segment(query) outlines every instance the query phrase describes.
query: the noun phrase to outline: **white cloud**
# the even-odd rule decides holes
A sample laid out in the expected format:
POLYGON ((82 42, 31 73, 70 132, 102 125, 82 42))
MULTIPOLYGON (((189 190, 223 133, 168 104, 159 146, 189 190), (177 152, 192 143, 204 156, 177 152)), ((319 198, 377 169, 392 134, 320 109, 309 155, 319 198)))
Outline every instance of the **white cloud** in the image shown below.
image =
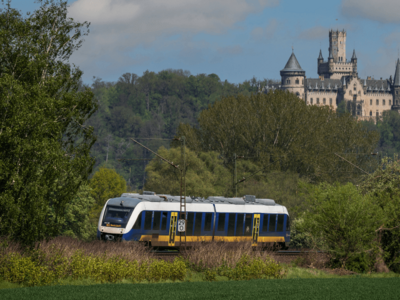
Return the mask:
POLYGON ((368 19, 376 21, 383 23, 400 23, 400 1, 398 0, 342 0, 341 11, 343 15, 350 17, 359 17, 368 19))
POLYGON ((168 38, 179 36, 180 45, 179 52, 185 45, 185 41, 180 37, 190 38, 199 33, 214 34, 222 34, 235 26, 237 22, 242 21, 250 14, 261 12, 264 8, 278 5, 280 0, 152 0, 78 0, 69 7, 69 16, 80 22, 85 21, 91 22, 91 31, 82 48, 73 58, 75 63, 84 70, 96 60, 106 60, 114 62, 116 67, 134 62, 127 54, 140 46, 147 48, 157 44, 167 43, 168 38))

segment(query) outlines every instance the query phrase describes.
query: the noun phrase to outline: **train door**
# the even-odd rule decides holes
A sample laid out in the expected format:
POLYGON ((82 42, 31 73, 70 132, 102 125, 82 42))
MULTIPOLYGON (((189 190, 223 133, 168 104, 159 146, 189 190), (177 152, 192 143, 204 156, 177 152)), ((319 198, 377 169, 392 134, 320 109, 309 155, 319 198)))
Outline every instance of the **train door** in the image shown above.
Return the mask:
POLYGON ((260 214, 254 214, 253 222, 252 239, 252 246, 257 246, 258 239, 260 226, 260 214))
POLYGON ((177 217, 178 213, 176 212, 171 212, 170 220, 169 235, 168 246, 175 246, 175 241, 177 222, 177 217))

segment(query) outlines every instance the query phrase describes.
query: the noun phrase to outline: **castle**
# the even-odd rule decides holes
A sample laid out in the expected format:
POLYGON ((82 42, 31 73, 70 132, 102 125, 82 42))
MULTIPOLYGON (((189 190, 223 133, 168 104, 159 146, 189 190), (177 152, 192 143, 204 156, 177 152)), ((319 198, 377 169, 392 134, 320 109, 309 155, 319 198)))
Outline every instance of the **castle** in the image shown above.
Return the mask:
POLYGON ((309 105, 330 105, 335 111, 342 102, 348 112, 361 119, 375 119, 380 117, 385 110, 395 110, 400 112, 400 60, 398 59, 396 64, 394 78, 376 80, 370 77, 364 79, 358 78, 357 67, 357 57, 354 49, 350 60, 346 60, 346 31, 331 31, 329 33, 329 56, 327 61, 324 60, 321 49, 317 60, 318 64, 318 72, 319 78, 314 79, 305 77, 305 72, 301 67, 293 51, 283 70, 280 71, 281 79, 281 84, 269 85, 263 87, 262 91, 266 93, 271 90, 279 89, 283 90, 287 90, 294 93, 309 105))

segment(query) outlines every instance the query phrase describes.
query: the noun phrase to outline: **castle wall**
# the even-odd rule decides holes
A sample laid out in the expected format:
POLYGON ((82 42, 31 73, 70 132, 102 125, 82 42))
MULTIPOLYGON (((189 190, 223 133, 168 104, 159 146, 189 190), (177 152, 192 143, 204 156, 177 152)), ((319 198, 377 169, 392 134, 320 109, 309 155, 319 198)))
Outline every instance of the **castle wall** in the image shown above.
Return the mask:
POLYGON ((306 103, 307 105, 311 105, 324 106, 324 105, 329 106, 334 110, 336 110, 338 105, 338 94, 337 92, 329 91, 307 91, 306 103))

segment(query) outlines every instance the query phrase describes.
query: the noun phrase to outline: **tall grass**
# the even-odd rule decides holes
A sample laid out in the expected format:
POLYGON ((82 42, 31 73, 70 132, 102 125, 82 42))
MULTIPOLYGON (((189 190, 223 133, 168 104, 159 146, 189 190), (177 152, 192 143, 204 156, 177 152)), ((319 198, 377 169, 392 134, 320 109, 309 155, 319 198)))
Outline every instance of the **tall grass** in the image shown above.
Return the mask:
POLYGON ((67 237, 59 237, 50 241, 38 243, 34 250, 27 250, 20 247, 17 243, 8 241, 4 238, 0 240, 0 278, 8 282, 24 284, 28 286, 57 284, 61 280, 69 278, 76 279, 85 279, 89 278, 99 282, 120 282, 125 279, 135 282, 154 282, 166 280, 183 280, 188 272, 194 272, 201 273, 204 280, 214 281, 217 276, 224 276, 231 280, 237 280, 261 278, 283 278, 286 274, 282 267, 271 258, 267 252, 255 251, 250 243, 226 243, 220 242, 196 244, 171 261, 167 261, 159 258, 150 249, 142 244, 133 242, 107 242, 101 241, 85 242, 67 237))

